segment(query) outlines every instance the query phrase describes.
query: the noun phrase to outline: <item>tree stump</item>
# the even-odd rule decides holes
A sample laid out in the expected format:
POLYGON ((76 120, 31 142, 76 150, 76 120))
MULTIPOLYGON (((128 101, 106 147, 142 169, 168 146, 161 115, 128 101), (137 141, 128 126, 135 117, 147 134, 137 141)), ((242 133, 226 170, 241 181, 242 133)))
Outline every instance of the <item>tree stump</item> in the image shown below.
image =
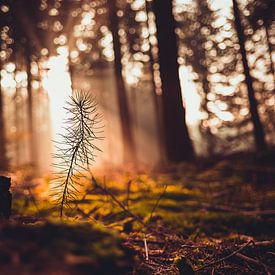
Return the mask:
POLYGON ((3 176, 0 176, 0 220, 5 220, 10 218, 11 213, 12 195, 9 189, 11 185, 11 178, 3 176))

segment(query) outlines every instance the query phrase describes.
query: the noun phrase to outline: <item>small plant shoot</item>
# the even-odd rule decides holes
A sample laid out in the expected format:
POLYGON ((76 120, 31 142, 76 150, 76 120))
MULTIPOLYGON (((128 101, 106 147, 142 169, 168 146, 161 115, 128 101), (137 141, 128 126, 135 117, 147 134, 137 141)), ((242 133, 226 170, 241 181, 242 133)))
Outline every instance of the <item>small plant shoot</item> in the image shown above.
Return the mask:
POLYGON ((102 116, 98 113, 95 98, 86 92, 77 92, 70 97, 66 107, 64 107, 68 116, 64 122, 65 133, 60 135, 62 141, 54 141, 56 150, 54 157, 55 178, 52 182, 52 196, 54 200, 60 207, 60 217, 62 218, 64 212, 64 208, 69 206, 71 201, 76 199, 81 187, 81 179, 86 173, 90 173, 90 166, 94 163, 97 151, 102 151, 95 144, 96 140, 102 139, 102 126, 100 125, 102 116))

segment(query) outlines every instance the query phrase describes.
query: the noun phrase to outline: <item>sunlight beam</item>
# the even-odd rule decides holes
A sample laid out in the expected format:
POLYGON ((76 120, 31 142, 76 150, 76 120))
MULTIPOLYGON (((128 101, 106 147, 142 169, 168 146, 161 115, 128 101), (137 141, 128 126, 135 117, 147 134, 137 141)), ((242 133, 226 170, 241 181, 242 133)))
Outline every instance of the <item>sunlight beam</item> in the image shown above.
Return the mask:
POLYGON ((65 118, 66 118, 66 112, 64 108, 65 103, 70 95, 72 95, 72 84, 70 75, 68 69, 68 51, 67 47, 59 47, 57 51, 59 54, 56 56, 52 56, 48 59, 44 65, 46 70, 48 70, 45 76, 42 81, 42 85, 44 89, 48 92, 49 98, 50 110, 52 130, 52 137, 54 141, 59 141, 61 133, 62 135, 64 131, 62 126, 65 118))

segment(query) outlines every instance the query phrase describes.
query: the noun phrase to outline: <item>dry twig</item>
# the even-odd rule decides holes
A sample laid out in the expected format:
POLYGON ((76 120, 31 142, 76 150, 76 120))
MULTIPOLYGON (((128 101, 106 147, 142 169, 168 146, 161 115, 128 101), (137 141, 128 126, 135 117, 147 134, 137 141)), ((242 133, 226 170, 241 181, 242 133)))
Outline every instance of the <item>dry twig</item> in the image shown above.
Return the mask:
POLYGON ((250 241, 246 243, 239 248, 235 251, 228 255, 218 260, 213 261, 195 270, 196 272, 204 269, 211 266, 215 265, 224 261, 232 257, 243 250, 245 248, 253 242, 251 241, 250 241))
POLYGON ((156 202, 153 208, 152 208, 148 222, 150 222, 155 211, 159 204, 161 199, 162 199, 166 192, 168 186, 166 184, 162 193, 161 193, 156 202))

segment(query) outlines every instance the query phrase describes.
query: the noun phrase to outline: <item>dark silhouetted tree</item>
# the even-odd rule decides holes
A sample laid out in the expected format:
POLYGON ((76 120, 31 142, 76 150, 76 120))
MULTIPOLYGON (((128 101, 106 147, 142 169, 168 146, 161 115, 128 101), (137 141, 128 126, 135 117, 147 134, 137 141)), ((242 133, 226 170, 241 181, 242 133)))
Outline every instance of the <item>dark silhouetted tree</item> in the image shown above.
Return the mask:
POLYGON ((163 116, 165 139, 165 145, 168 161, 174 162, 187 161, 194 159, 194 153, 192 144, 189 135, 185 119, 185 110, 183 106, 178 70, 179 66, 177 61, 178 55, 177 39, 175 32, 175 22, 172 10, 172 1, 168 0, 155 0, 153 3, 153 7, 156 19, 158 45, 159 51, 159 56, 160 74, 162 82, 162 98, 163 116))
POLYGON ((27 104, 27 116, 28 124, 29 140, 30 146, 29 144, 30 152, 30 159, 31 157, 30 163, 34 168, 37 162, 37 152, 35 136, 34 130, 33 111, 33 97, 32 84, 31 63, 31 57, 32 55, 30 50, 28 49, 26 53, 26 61, 27 81, 27 89, 28 93, 27 104))
POLYGON ((245 77, 245 81, 247 88, 250 107, 250 112, 253 125, 253 132, 257 151, 265 151, 266 147, 265 137, 263 127, 259 117, 258 108, 258 103, 255 96, 255 92, 253 86, 253 80, 250 73, 250 69, 248 64, 247 55, 245 47, 245 36, 241 21, 240 14, 237 1, 233 0, 233 9, 235 20, 235 25, 239 43, 240 48, 240 52, 242 57, 243 68, 245 77))
MULTIPOLYGON (((4 116, 4 97, 1 80, 2 82, 2 74, 0 74, 0 171, 4 171, 8 169, 8 160, 6 154, 6 142, 7 144, 6 136, 6 132, 5 130, 6 128, 4 116)), ((10 47, 8 45, 4 34, 7 34, 7 31, 3 31, 6 29, 5 27, 8 23, 10 19, 10 13, 3 14, 1 10, 0 17, 1 15, 0 25, 1 35, 2 33, 0 40, 0 51, 1 51, 10 47)), ((0 71, 2 71, 4 63, 5 63, 8 57, 7 55, 4 59, 1 55, 0 60, 0 71)), ((4 0, 3 4, 7 4, 4 0)))
MULTIPOLYGON (((211 24, 215 19, 215 13, 211 11, 206 0, 201 1, 197 0, 185 6, 184 12, 177 14, 178 23, 180 27, 178 34, 181 45, 181 54, 184 58, 186 66, 192 66, 193 70, 197 74, 196 83, 201 85, 202 89, 201 98, 201 110, 206 113, 208 122, 211 118, 216 117, 214 113, 209 110, 208 105, 209 101, 208 96, 211 91, 211 84, 209 80, 210 73, 209 70, 209 64, 213 63, 216 56, 211 57, 209 53, 211 49, 217 51, 217 44, 211 40, 211 48, 206 47, 207 42, 210 41, 210 36, 215 36, 218 31, 211 24)), ((210 127, 205 127, 203 121, 200 126, 207 143, 207 151, 208 155, 213 155, 215 148, 215 138, 211 131, 210 127)))
POLYGON ((248 18, 250 24, 254 30, 257 30, 261 28, 261 23, 262 23, 265 29, 268 47, 270 59, 270 70, 274 77, 275 73, 275 72, 273 60, 272 58, 273 46, 271 42, 271 37, 270 30, 272 23, 275 19, 275 2, 272 0, 255 0, 250 3, 249 3, 247 7, 250 13, 249 17, 248 18))
POLYGON ((124 148, 123 147, 124 153, 124 162, 134 162, 136 159, 136 151, 133 133, 132 131, 130 114, 128 105, 127 100, 127 95, 125 85, 122 74, 122 69, 121 58, 122 60, 121 51, 121 46, 119 36, 119 20, 117 14, 118 9, 117 8, 115 0, 109 0, 108 2, 110 21, 110 28, 112 33, 113 39, 114 50, 115 60, 114 59, 115 66, 116 86, 117 92, 117 96, 119 107, 119 112, 121 123, 123 144, 124 148))
MULTIPOLYGON (((6 145, 5 128, 4 118, 3 103, 3 98, 1 82, 1 75, 0 78, 0 171, 4 171, 8 169, 8 161, 6 155, 6 145)), ((0 59, 0 70, 2 67, 2 63, 0 59)))

